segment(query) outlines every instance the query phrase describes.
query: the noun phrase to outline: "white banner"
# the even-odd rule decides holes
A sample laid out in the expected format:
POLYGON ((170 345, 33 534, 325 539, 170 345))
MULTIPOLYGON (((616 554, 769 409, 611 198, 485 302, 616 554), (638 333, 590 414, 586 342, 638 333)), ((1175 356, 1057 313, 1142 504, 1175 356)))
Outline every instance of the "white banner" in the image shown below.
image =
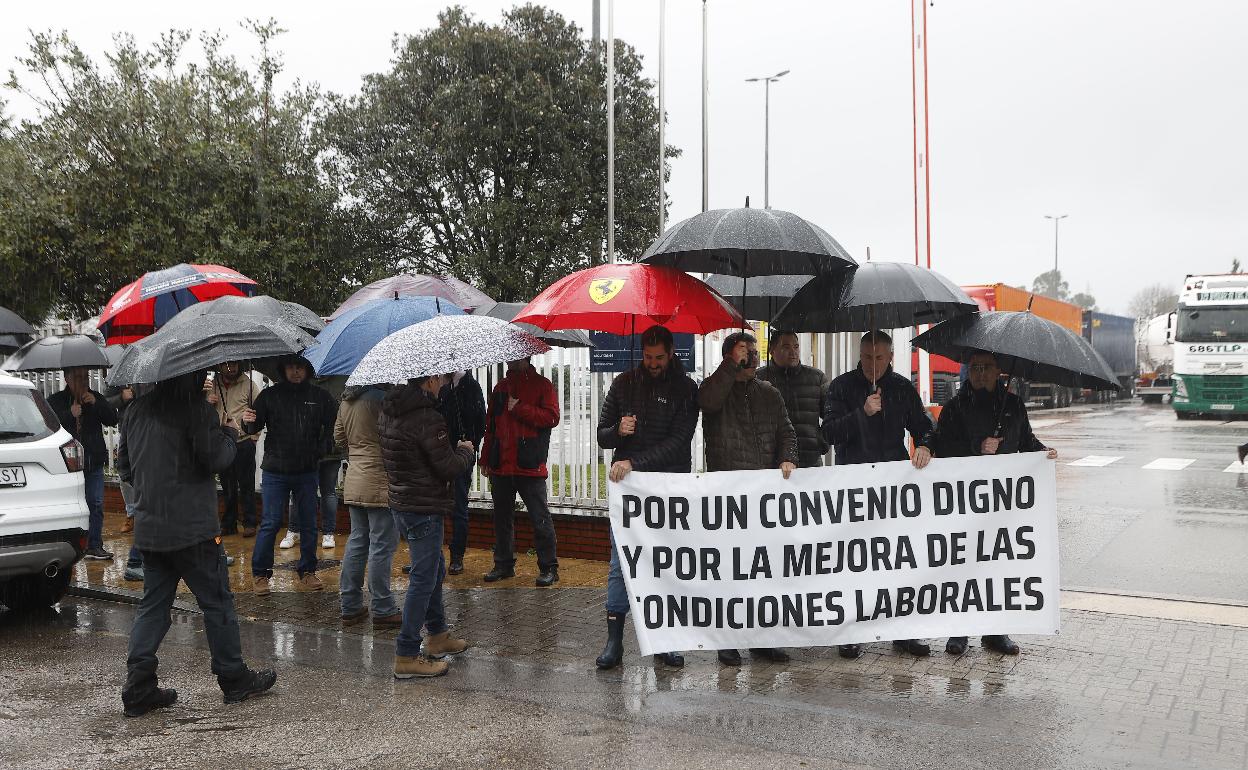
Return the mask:
POLYGON ((905 462, 798 469, 785 481, 778 469, 697 474, 630 473, 622 483, 609 485, 610 515, 641 653, 727 648, 824 646, 875 641, 1007 633, 1056 634, 1059 628, 1059 570, 1054 463, 1038 452, 990 457, 935 459, 922 471, 905 462))

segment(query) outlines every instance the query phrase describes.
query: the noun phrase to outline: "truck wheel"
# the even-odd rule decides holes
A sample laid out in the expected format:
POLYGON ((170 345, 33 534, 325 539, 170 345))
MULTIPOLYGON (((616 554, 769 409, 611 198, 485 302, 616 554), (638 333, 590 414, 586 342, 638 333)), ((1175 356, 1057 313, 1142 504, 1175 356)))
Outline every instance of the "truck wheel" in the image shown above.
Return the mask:
POLYGON ((1197 418, 1198 414, 1194 412, 1180 411, 1176 411, 1176 416, 1178 420, 1192 420, 1197 418))
POLYGON ((70 570, 64 570, 51 579, 43 575, 32 575, 11 579, 0 586, 0 602, 17 612, 22 612, 49 607, 60 601, 67 589, 70 577, 70 570))

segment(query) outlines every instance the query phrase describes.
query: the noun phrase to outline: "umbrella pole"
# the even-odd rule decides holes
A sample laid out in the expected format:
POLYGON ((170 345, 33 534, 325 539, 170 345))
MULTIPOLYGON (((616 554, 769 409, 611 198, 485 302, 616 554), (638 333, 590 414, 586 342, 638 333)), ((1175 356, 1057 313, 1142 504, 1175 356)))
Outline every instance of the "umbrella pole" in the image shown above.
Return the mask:
POLYGON ((1005 388, 1005 393, 1000 400, 1000 404, 997 411, 996 426, 994 432, 994 437, 999 438, 1003 438, 1004 428, 1003 421, 1005 404, 1009 394, 1013 376, 1012 372, 1013 366, 1011 363, 1010 371, 1007 374, 1007 382, 1005 388))

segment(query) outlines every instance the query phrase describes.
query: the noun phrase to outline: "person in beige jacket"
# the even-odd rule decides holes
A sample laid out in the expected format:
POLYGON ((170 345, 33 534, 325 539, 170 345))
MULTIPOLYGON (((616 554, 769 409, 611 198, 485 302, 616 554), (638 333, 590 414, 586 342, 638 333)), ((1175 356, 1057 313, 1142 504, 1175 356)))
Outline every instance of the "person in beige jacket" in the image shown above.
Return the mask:
POLYGON ((389 505, 388 483, 378 436, 378 422, 385 390, 380 386, 353 387, 344 390, 334 429, 335 444, 347 452, 348 465, 344 485, 344 497, 350 513, 351 527, 342 562, 340 576, 341 616, 343 623, 354 623, 362 620, 371 613, 374 625, 396 626, 402 622, 402 614, 395 603, 390 587, 392 560, 398 544, 398 532, 389 505), (363 593, 366 565, 371 607, 365 608, 363 593))
MULTIPOLYGON (((243 537, 255 536, 257 523, 255 493, 256 461, 258 435, 245 434, 238 435, 235 459, 229 468, 218 474, 225 502, 221 522, 222 535, 236 534, 238 530, 238 508, 242 507, 243 537)), ((255 384, 250 371, 244 372, 242 362, 230 361, 219 365, 212 379, 205 381, 204 388, 207 401, 214 406, 220 424, 242 425, 244 411, 250 408, 263 388, 255 384)))

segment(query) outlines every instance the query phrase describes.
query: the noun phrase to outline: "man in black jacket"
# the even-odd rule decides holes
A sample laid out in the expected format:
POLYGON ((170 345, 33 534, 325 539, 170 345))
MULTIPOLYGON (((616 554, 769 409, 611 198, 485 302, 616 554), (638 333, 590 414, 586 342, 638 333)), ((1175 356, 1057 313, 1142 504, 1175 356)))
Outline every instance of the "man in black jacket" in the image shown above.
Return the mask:
MULTIPOLYGON (((1000 384, 1001 369, 992 353, 978 352, 969 356, 968 379, 941 411, 934 440, 934 449, 937 457, 962 457, 1044 451, 1049 459, 1056 459, 1057 451, 1047 447, 1037 439, 1032 431, 1023 401, 1000 384)), ((983 635, 981 642, 985 647, 1004 654, 1017 655, 1020 651, 1019 645, 1007 635, 983 635)), ((967 650, 968 637, 951 637, 946 644, 946 653, 960 655, 967 650)))
MULTIPOLYGON (((486 429, 486 409, 482 389, 470 372, 454 373, 449 384, 443 388, 438 408, 447 423, 450 439, 453 444, 463 441, 471 442, 478 452, 486 429)), ((471 466, 454 480, 455 499, 452 514, 452 537, 449 549, 450 553, 449 574, 456 575, 463 573, 463 560, 467 545, 469 529, 468 495, 473 473, 471 466)))
POLYGON ((757 378, 774 386, 782 394, 788 415, 797 436, 799 467, 817 467, 822 465, 829 446, 819 424, 824 410, 825 386, 825 373, 820 370, 800 363, 800 341, 797 333, 779 330, 771 335, 769 345, 769 364, 758 371, 757 378))
POLYGON ((242 659, 239 629, 218 526, 215 475, 233 462, 237 433, 233 426, 221 427, 211 406, 203 401, 201 391, 205 372, 197 372, 157 384, 156 390, 128 407, 120 432, 117 469, 123 482, 133 486, 135 517, 134 541, 145 561, 144 590, 130 635, 127 665, 128 673, 122 696, 126 716, 135 717, 176 702, 176 690, 158 687, 156 652, 171 624, 170 612, 180 580, 185 582, 201 609, 214 672, 226 703, 238 702, 271 688, 277 677, 273 671, 250 671, 242 659))
POLYGON ((72 367, 64 370, 65 388, 51 395, 48 400, 60 423, 84 448, 84 464, 85 495, 89 513, 88 547, 84 557, 89 559, 112 560, 113 554, 103 548, 103 515, 104 472, 108 459, 108 452, 103 435, 103 427, 118 425, 118 417, 113 405, 100 393, 89 388, 89 367, 72 367))
MULTIPOLYGON (((643 360, 640 366, 615 378, 603 403, 597 428, 599 447, 614 450, 609 479, 617 483, 633 470, 654 472, 689 473, 692 468, 691 443, 698 420, 697 385, 685 372, 679 359, 673 353, 674 340, 670 331, 662 326, 652 326, 643 333, 641 339, 643 360)), ((597 668, 608 669, 619 665, 622 658, 624 623, 630 608, 617 550, 612 535, 606 606, 608 633, 607 645, 596 661, 597 668)), ((672 652, 659 654, 654 657, 669 666, 683 667, 683 655, 672 652)))
POLYGON ((312 366, 301 356, 288 356, 279 363, 277 384, 260 392, 252 407, 243 411, 244 431, 254 434, 267 427, 262 464, 262 522, 256 538, 252 561, 255 594, 269 594, 275 542, 290 495, 295 497, 290 528, 300 532, 300 555, 297 587, 302 590, 322 590, 323 584, 315 573, 317 562, 316 527, 318 463, 332 448, 337 404, 327 391, 311 384, 312 366))
MULTIPOLYGON (((860 345, 860 366, 839 376, 830 384, 825 401, 823 431, 828 441, 835 446, 835 465, 885 462, 911 459, 916 468, 925 468, 932 457, 933 428, 931 419, 911 381, 892 370, 893 348, 891 337, 879 330, 863 335, 860 345), (907 431, 917 446, 912 459, 904 442, 907 431)), ((917 656, 930 656, 930 647, 919 639, 894 640, 894 646, 917 656)), ((856 658, 862 654, 862 644, 846 644, 839 647, 841 657, 856 658)))

